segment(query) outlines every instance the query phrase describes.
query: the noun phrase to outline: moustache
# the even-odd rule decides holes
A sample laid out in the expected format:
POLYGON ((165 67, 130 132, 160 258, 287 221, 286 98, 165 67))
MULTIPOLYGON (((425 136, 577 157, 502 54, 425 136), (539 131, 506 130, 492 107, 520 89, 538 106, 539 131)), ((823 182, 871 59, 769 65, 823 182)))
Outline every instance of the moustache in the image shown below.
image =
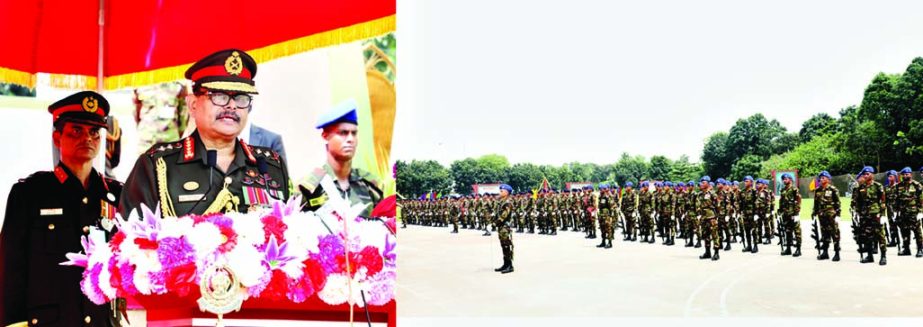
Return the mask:
POLYGON ((234 111, 224 111, 219 114, 216 118, 216 120, 218 120, 227 118, 232 119, 237 122, 240 122, 240 118, 238 114, 234 111))

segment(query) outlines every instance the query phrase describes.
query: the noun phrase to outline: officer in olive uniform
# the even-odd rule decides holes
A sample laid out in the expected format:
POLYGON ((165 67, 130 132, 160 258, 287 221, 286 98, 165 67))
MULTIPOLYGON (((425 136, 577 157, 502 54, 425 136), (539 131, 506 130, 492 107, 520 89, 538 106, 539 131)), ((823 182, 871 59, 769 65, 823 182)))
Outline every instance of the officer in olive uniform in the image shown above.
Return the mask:
POLYGON ((289 196, 289 178, 285 164, 280 155, 268 148, 248 145, 237 137, 244 127, 251 107, 252 96, 257 93, 253 79, 257 69, 255 60, 242 50, 229 49, 216 52, 198 61, 185 72, 185 77, 193 81, 193 93, 186 97, 186 103, 198 129, 189 136, 175 143, 157 144, 140 156, 127 180, 119 205, 119 210, 125 218, 143 204, 152 209, 159 206, 162 216, 177 216, 234 211, 243 212, 271 205, 272 200, 287 200, 289 196))
POLYGON ((504 274, 509 273, 514 271, 513 264, 513 253, 512 232, 509 226, 509 221, 512 210, 512 205, 508 196, 512 191, 512 187, 503 183, 500 187, 500 198, 498 202, 496 219, 494 223, 497 227, 504 261, 504 265, 494 270, 504 274))
POLYGON ((784 188, 780 192, 779 208, 778 212, 781 218, 781 223, 780 230, 784 231, 784 237, 786 241, 785 249, 780 255, 793 255, 795 257, 801 256, 801 245, 802 240, 799 216, 801 204, 801 197, 797 189, 793 184, 793 178, 792 174, 784 173, 781 178, 784 184, 784 188), (796 248, 794 254, 792 254, 791 249, 793 242, 796 248))
POLYGON ((121 183, 104 177, 92 167, 92 160, 98 155, 101 138, 98 130, 105 128, 109 107, 107 100, 95 92, 83 91, 67 97, 49 106, 48 110, 53 116, 53 142, 61 152, 61 159, 53 172, 45 171, 37 172, 13 185, 7 203, 6 213, 0 237, 0 325, 24 322, 31 326, 110 326, 110 311, 108 305, 95 305, 82 294, 80 287, 83 269, 79 267, 59 265, 66 260, 65 254, 82 252, 81 237, 89 237, 98 245, 105 242, 114 225, 117 201, 122 189, 121 183))
POLYGON ((921 237, 921 229, 919 221, 917 217, 923 207, 923 184, 913 180, 911 168, 906 167, 901 171, 902 181, 897 185, 896 192, 896 201, 895 206, 899 215, 895 218, 901 228, 902 242, 903 246, 899 256, 906 256, 911 254, 910 247, 910 235, 914 234, 917 252, 916 255, 917 258, 923 257, 923 237, 921 237))
POLYGON ((838 220, 841 214, 841 207, 838 189, 830 183, 831 175, 826 171, 821 171, 817 178, 819 185, 814 192, 814 204, 811 215, 819 220, 821 227, 821 232, 822 243, 819 244, 821 252, 816 259, 821 260, 831 259, 828 254, 828 249, 831 242, 833 243, 835 254, 831 261, 839 261, 840 241, 840 234, 838 220))
MULTIPOLYGON (((324 203, 328 196, 321 186, 322 179, 329 177, 337 187, 340 197, 347 197, 351 203, 368 203, 369 205, 360 215, 369 219, 370 212, 384 196, 379 183, 370 173, 351 166, 352 161, 358 144, 358 121, 356 112, 357 108, 355 101, 349 100, 330 110, 320 118, 316 127, 323 130, 322 135, 327 142, 327 162, 323 167, 315 169, 306 179, 299 183, 299 188, 303 195, 304 210, 314 210, 324 203)), ((439 220, 445 227, 445 209, 441 205, 438 214, 439 220)))

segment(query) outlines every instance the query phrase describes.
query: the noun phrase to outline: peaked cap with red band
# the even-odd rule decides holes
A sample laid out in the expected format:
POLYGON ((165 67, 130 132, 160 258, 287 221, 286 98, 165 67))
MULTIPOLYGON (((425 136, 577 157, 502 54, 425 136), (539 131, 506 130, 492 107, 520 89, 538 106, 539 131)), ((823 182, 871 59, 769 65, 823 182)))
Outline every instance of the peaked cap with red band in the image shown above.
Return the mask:
POLYGON ((52 104, 48 108, 48 112, 53 115, 53 124, 57 126, 58 123, 69 122, 81 123, 104 128, 107 128, 106 118, 108 115, 110 108, 108 101, 101 95, 92 91, 82 91, 64 98, 52 104))
POLYGON ((228 49, 213 53, 198 61, 185 72, 185 77, 193 81, 193 89, 205 88, 210 90, 240 92, 254 94, 258 93, 253 79, 257 71, 256 61, 244 51, 235 49, 228 49))

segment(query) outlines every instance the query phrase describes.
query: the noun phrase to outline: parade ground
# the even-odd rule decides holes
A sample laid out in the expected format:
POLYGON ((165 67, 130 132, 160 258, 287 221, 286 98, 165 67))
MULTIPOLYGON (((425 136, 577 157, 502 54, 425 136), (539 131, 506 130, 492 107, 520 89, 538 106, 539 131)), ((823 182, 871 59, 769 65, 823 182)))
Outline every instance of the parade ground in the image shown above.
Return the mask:
POLYGON ((875 263, 861 264, 847 223, 841 223, 842 247, 841 262, 817 261, 809 221, 802 221, 803 241, 802 257, 780 256, 780 245, 760 245, 758 254, 742 253, 741 243, 733 243, 731 251, 722 251, 719 262, 698 259, 705 249, 685 248, 680 238, 675 246, 663 246, 659 237, 654 244, 621 241, 620 229, 611 249, 596 249, 599 239, 587 240, 582 233, 567 231, 554 236, 514 233, 515 273, 503 274, 492 271, 503 263, 497 233, 486 238, 480 231, 462 229, 459 234, 450 234, 450 228, 413 226, 399 230, 398 316, 405 317, 655 317, 673 318, 694 317, 889 317, 918 318, 923 316, 923 258, 897 255, 896 248, 888 248, 888 265, 879 267, 877 254, 875 263))

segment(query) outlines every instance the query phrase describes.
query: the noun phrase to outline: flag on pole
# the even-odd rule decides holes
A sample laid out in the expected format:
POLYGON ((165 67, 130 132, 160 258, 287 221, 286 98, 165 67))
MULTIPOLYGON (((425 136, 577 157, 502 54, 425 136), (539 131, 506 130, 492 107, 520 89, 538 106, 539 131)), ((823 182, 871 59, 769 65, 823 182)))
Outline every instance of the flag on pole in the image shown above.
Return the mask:
POLYGON ((816 188, 816 183, 817 179, 812 179, 810 184, 809 185, 809 190, 814 191, 816 188))

